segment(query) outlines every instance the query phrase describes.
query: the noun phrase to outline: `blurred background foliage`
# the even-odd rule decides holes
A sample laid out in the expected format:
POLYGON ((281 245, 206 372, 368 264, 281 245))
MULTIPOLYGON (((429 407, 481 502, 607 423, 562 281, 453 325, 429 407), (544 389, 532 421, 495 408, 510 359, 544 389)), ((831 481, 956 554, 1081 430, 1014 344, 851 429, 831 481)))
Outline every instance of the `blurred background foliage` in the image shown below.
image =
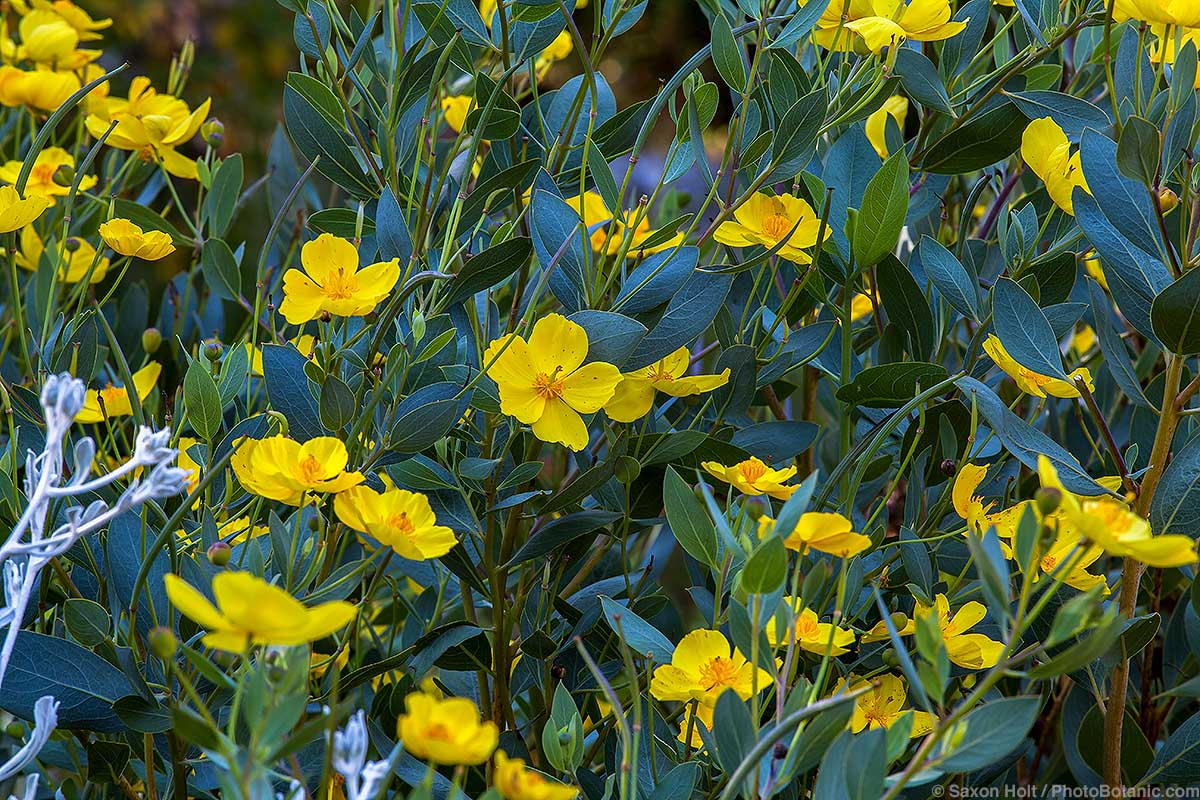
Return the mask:
MULTIPOLYGON (((272 133, 280 118, 281 85, 289 70, 296 68, 297 54, 288 13, 272 0, 94 0, 94 13, 114 18, 114 27, 107 32, 106 67, 116 66, 123 58, 160 83, 164 79, 173 54, 189 39, 196 41, 196 55, 187 94, 194 98, 213 97, 213 113, 227 122, 223 153, 241 152, 247 161, 247 175, 263 174, 272 133)), ((707 23, 693 0, 653 0, 640 24, 615 41, 599 68, 615 92, 619 107, 654 94, 660 82, 670 77, 685 59, 708 42, 707 23)), ((543 85, 553 89, 580 70, 577 61, 570 59, 555 65, 543 85)), ((590 14, 579 14, 582 35, 589 36, 590 14)), ((674 128, 666 125, 661 132, 668 139, 674 128)), ((369 2, 356 3, 364 11, 369 2)), ((339 2, 342 9, 353 4, 339 2)), ((722 129, 714 126, 713 136, 722 129)))

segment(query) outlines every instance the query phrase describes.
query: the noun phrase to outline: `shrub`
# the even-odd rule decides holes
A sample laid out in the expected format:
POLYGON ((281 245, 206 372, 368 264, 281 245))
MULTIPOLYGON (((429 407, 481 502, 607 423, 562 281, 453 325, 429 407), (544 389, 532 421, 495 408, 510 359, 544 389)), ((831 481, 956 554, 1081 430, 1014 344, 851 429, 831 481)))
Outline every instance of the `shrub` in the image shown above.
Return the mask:
POLYGON ((1196 159, 1199 9, 1181 0, 1031 2, 698 0, 712 37, 648 98, 618 102, 601 69, 614 40, 641 22, 649 0, 335 2, 284 0, 261 11, 293 26, 297 55, 263 177, 221 147, 239 113, 187 90, 193 48, 182 50, 164 84, 100 63, 106 21, 65 0, 13 0, 0 83, 0 234, 6 268, 2 360, 5 448, 0 457, 6 635, 0 657, 0 705, 10 716, 0 777, 28 797, 502 797, 506 800, 911 797, 994 787, 1196 784, 1196 536, 1200 451, 1193 437, 1200 333, 1196 159))

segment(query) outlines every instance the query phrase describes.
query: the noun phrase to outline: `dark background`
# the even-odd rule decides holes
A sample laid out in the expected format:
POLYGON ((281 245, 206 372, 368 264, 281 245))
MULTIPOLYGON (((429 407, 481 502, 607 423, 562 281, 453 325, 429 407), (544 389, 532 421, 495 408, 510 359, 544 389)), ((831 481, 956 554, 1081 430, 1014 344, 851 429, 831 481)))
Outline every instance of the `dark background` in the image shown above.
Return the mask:
MULTIPOLYGON (((188 38, 196 41, 196 60, 184 99, 193 105, 209 95, 213 98, 212 113, 225 123, 225 152, 243 152, 249 175, 261 174, 272 131, 279 120, 283 78, 298 62, 299 55, 292 41, 293 14, 272 0, 81 0, 81 5, 96 17, 111 16, 115 24, 104 33, 105 65, 110 67, 129 60, 135 72, 150 76, 158 88, 164 85, 171 58, 188 38)), ((642 21, 614 42, 599 67, 614 89, 620 106, 648 96, 709 38, 706 21, 693 0, 651 0, 642 21)), ((579 60, 574 57, 555 66, 543 83, 551 89, 579 70, 579 60)), ((590 34, 591 7, 575 14, 585 38, 590 34)), ((364 11, 370 4, 361 0, 354 4, 364 11)), ((123 83, 114 88, 114 94, 124 94, 123 83)), ((338 2, 343 11, 351 4, 338 2)))

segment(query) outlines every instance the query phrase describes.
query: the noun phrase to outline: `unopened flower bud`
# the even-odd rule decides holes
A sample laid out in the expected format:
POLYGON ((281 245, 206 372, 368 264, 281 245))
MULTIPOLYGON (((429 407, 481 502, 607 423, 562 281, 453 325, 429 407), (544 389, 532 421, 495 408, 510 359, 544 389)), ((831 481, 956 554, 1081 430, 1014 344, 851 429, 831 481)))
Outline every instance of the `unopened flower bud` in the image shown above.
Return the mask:
POLYGON ((773 758, 776 760, 781 760, 786 757, 788 750, 787 746, 782 742, 776 742, 773 748, 773 758))
POLYGON ((224 541, 216 541, 207 549, 207 556, 210 562, 216 566, 223 567, 228 564, 231 558, 232 552, 230 545, 224 541))
POLYGON ((155 656, 165 661, 173 657, 178 650, 178 641, 172 629, 161 626, 151 628, 148 634, 148 642, 150 650, 155 656))
POLYGON ((75 252, 82 246, 83 242, 77 237, 71 237, 65 238, 64 245, 65 250, 69 252, 75 252))
POLYGON ((957 470, 957 466, 955 460, 951 459, 943 459, 939 466, 941 472, 948 477, 953 477, 957 470))
POLYGON ((1168 213, 1178 205, 1178 196, 1174 191, 1164 186, 1158 193, 1159 206, 1164 214, 1168 213))
POLYGON ((209 342, 203 346, 203 353, 206 359, 214 363, 220 360, 222 354, 221 347, 214 342, 209 342))
POLYGON ((886 666, 893 668, 899 666, 899 662, 896 650, 891 647, 887 647, 881 655, 881 659, 886 666))
POLYGON ((142 346, 144 351, 148 354, 153 354, 158 350, 164 340, 161 331, 153 326, 145 330, 142 335, 142 346))
POLYGON ((640 475, 641 466, 637 459, 630 456, 623 456, 617 460, 614 471, 618 481, 623 484, 628 485, 634 482, 640 475))
POLYGON ((566 668, 560 664, 554 664, 551 669, 551 676, 556 680, 562 680, 566 675, 566 668))
POLYGON ((19 722, 14 720, 5 727, 5 733, 9 736, 15 738, 24 738, 25 732, 24 726, 19 722))
POLYGON ((211 117, 200 126, 200 133, 203 140, 211 147, 215 149, 219 148, 223 142, 224 125, 217 117, 211 117))
POLYGON ((747 497, 744 501, 747 516, 752 520, 756 521, 769 511, 769 506, 761 497, 747 497))
POLYGON ((76 175, 74 168, 66 164, 62 164, 57 168, 53 174, 53 181, 56 185, 64 187, 71 187, 76 175))
POLYGON ((1062 491, 1054 487, 1041 487, 1035 494, 1035 500, 1038 510, 1043 516, 1053 514, 1060 507, 1062 500, 1062 491))

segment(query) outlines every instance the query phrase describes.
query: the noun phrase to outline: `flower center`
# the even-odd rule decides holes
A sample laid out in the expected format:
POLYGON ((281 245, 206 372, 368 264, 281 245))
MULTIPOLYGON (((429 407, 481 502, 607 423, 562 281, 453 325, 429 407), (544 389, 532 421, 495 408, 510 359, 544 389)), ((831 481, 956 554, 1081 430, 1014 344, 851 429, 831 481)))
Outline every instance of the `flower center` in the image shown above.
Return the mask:
POLYGON ((118 402, 121 399, 126 397, 126 392, 124 387, 117 387, 110 385, 99 391, 99 395, 105 406, 111 408, 114 402, 118 402))
POLYGON ((762 226, 763 234, 777 242, 786 237, 792 229, 794 222, 778 212, 767 217, 763 221, 762 226))
POLYGON ((323 479, 323 471, 321 465, 313 454, 308 454, 299 462, 298 469, 298 474, 302 482, 311 484, 323 479))
POLYGON ((454 741, 452 733, 448 727, 441 723, 434 723, 425 728, 424 734, 426 738, 444 742, 450 742, 454 741))
POLYGON ((354 274, 348 275, 339 269, 330 273, 326 277, 322 288, 327 297, 336 300, 350 299, 358 289, 358 282, 354 274))
POLYGON ((57 166, 45 164, 35 166, 32 170, 32 182, 36 184, 51 184, 53 181, 53 177, 57 169, 57 166))
POLYGON ((564 383, 558 376, 561 368, 556 368, 553 374, 549 374, 542 372, 538 373, 534 381, 533 386, 534 392, 547 401, 561 398, 564 391, 564 383))
POLYGON ((1085 501, 1081 504, 1084 515, 1098 519, 1109 532, 1118 536, 1130 533, 1133 527, 1134 517, 1116 501, 1099 500, 1101 501, 1085 501))
POLYGON ((700 668, 700 680, 706 691, 710 691, 714 688, 732 686, 735 682, 738 670, 731 659, 716 657, 702 664, 700 668))
POLYGON ((406 536, 410 536, 415 532, 415 527, 413 523, 405 512, 399 512, 388 517, 386 521, 389 527, 398 532, 406 536))
POLYGON ((671 381, 675 378, 664 368, 657 365, 650 367, 649 377, 651 381, 671 381))
POLYGON ((868 722, 868 727, 886 727, 886 720, 883 714, 877 709, 872 708, 864 711, 864 716, 868 722))
POLYGON ((1057 564, 1057 558, 1053 556, 1048 555, 1041 558, 1041 566, 1044 572, 1053 572, 1057 564))
POLYGON ((739 464, 739 469, 745 479, 751 482, 756 481, 764 475, 766 471, 765 465, 754 461, 746 461, 739 464))
POLYGON ((809 616, 805 615, 800 617, 796 620, 795 627, 798 638, 810 638, 819 635, 819 629, 817 621, 809 616))
POLYGON ((865 702, 860 701, 860 707, 868 723, 868 727, 887 727, 889 716, 880 703, 873 701, 865 702))

